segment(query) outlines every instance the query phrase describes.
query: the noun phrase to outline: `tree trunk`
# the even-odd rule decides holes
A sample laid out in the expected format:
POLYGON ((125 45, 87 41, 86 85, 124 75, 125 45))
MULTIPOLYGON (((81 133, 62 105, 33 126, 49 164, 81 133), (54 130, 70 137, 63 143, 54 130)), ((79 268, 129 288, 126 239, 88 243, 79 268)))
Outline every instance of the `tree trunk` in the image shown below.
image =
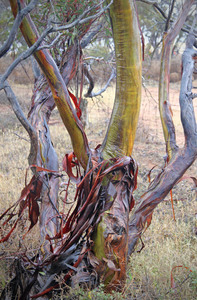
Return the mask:
POLYGON ((94 237, 94 250, 96 257, 98 257, 101 263, 98 267, 99 273, 102 277, 106 285, 106 289, 120 289, 123 284, 126 277, 126 268, 128 245, 128 229, 129 213, 133 203, 132 192, 136 185, 137 167, 134 161, 125 155, 130 156, 132 152, 139 114, 141 95, 141 47, 139 37, 137 14, 133 1, 125 0, 115 0, 110 8, 110 15, 114 39, 116 55, 116 67, 117 71, 116 82, 116 93, 115 100, 110 122, 106 136, 101 149, 101 154, 104 159, 123 157, 123 161, 131 160, 127 170, 123 168, 113 177, 109 177, 105 179, 105 184, 115 182, 116 195, 113 203, 110 209, 105 212, 98 226, 97 231, 94 237), (110 268, 111 261, 113 267, 110 268))

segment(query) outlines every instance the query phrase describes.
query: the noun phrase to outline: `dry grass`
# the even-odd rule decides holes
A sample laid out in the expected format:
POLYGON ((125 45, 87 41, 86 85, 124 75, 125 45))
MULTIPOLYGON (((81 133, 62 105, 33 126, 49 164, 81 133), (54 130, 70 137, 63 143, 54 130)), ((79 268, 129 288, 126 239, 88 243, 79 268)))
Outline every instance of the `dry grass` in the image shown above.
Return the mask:
MULTIPOLYGON (((173 189, 176 223, 173 219, 171 205, 168 197, 155 211, 152 223, 144 235, 143 240, 146 246, 141 253, 134 252, 129 263, 127 281, 123 294, 106 295, 101 287, 96 291, 84 292, 79 289, 71 290, 67 297, 62 295, 61 299, 163 299, 196 299, 197 291, 197 262, 196 258, 197 244, 196 228, 197 206, 196 195, 191 182, 182 181, 173 189), (172 268, 179 265, 184 266, 192 270, 191 274, 186 268, 178 268, 174 270, 173 274, 177 288, 172 291, 170 287, 170 277, 172 268)), ((11 112, 4 100, 0 107, 5 109, 1 116, 0 141, 0 199, 1 203, 0 214, 13 202, 17 200, 24 185, 25 171, 28 166, 27 158, 29 151, 29 143, 21 138, 29 139, 27 135, 14 116, 10 125, 11 112)), ((165 148, 162 137, 162 131, 158 113, 157 101, 157 89, 153 84, 147 92, 143 91, 143 102, 137 136, 133 156, 139 163, 138 188, 134 195, 137 202, 148 187, 147 172, 156 164, 153 175, 157 173, 159 169, 163 164, 163 157, 165 153, 165 148)), ((112 86, 103 96, 94 101, 89 100, 89 110, 91 114, 89 118, 90 125, 86 132, 92 148, 101 143, 107 127, 106 118, 110 116, 114 94, 114 90, 112 86)), ((21 235, 24 229, 21 224, 18 229, 8 242, 0 245, 0 253, 1 257, 7 256, 9 258, 1 260, 0 274, 1 290, 9 277, 8 267, 16 253, 22 252, 26 247, 30 253, 36 251, 39 243, 38 228, 35 229, 21 241, 21 235)), ((59 118, 57 111, 52 114, 51 136, 57 153, 61 161, 65 153, 71 151, 71 146, 69 137, 59 118)), ((174 85, 171 91, 175 122, 178 127, 177 133, 179 146, 183 144, 183 140, 179 115, 177 86, 174 85)), ((15 91, 19 95, 19 100, 26 111, 31 94, 31 86, 15 86, 15 91)), ((189 169, 188 174, 196 176, 197 165, 196 163, 189 169)))

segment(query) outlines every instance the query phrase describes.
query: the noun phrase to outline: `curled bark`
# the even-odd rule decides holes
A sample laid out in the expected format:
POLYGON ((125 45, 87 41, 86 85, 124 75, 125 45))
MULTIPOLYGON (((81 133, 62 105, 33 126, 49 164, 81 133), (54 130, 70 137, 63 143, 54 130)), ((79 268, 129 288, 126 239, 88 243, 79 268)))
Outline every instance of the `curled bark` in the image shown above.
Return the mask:
MULTIPOLYGON (((29 120, 31 124, 36 132, 37 136, 37 155, 34 161, 29 164, 34 165, 41 167, 54 171, 58 171, 59 168, 58 159, 51 140, 49 128, 48 123, 51 113, 55 106, 54 100, 52 96, 49 92, 49 88, 45 78, 42 74, 35 82, 32 100, 32 107, 29 113, 29 120)), ((50 252, 49 243, 45 239, 46 235, 54 236, 58 230, 58 191, 59 187, 58 182, 59 182, 58 178, 55 173, 51 173, 50 176, 45 172, 41 172, 37 173, 35 169, 36 168, 32 168, 36 176, 37 180, 42 182, 41 202, 40 217, 40 222, 41 242, 44 246, 45 252, 48 253, 50 252)))

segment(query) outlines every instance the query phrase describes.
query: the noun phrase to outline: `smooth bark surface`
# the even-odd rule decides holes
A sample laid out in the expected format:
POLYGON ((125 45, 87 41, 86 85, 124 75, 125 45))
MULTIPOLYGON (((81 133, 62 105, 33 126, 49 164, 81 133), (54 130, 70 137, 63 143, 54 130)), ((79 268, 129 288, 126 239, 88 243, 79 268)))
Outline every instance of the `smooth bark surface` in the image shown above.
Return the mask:
POLYGON ((133 148, 139 115, 141 96, 141 47, 138 22, 136 12, 133 1, 125 0, 114 0, 114 1, 110 8, 110 15, 115 46, 116 58, 116 93, 115 100, 108 131, 102 146, 104 159, 112 157, 120 157, 125 155, 130 156, 133 148))

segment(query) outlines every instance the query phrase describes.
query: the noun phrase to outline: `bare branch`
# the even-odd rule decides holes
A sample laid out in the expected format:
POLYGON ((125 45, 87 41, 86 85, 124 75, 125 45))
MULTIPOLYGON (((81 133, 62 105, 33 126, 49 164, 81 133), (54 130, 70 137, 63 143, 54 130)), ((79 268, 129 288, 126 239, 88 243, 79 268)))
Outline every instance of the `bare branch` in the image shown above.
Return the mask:
MULTIPOLYGON (((181 119, 184 130, 185 138, 185 146, 174 154, 168 165, 161 172, 155 179, 147 191, 142 197, 138 206, 130 218, 129 225, 129 255, 131 254, 145 227, 146 222, 151 216, 155 208, 167 195, 172 188, 183 175, 188 168, 197 158, 197 127, 193 105, 192 96, 192 77, 194 65, 193 57, 197 56, 197 52, 193 48, 189 47, 184 52, 182 60, 183 64, 183 70, 181 84, 180 97, 179 97, 181 112, 181 119)), ((193 35, 193 44, 195 43, 195 39, 193 35)))
POLYGON ((8 38, 6 42, 4 44, 0 49, 0 57, 1 57, 7 53, 11 46, 14 40, 19 27, 21 23, 21 22, 26 15, 31 12, 31 11, 36 5, 38 1, 39 0, 32 0, 26 7, 21 10, 20 7, 20 1, 18 1, 18 6, 19 8, 18 13, 14 22, 8 38))
POLYGON ((170 160, 174 152, 176 152, 178 148, 176 144, 176 138, 175 129, 172 117, 170 102, 169 97, 169 90, 170 60, 173 43, 177 35, 179 34, 182 27, 190 10, 194 0, 185 1, 183 6, 179 13, 175 22, 168 32, 164 32, 163 38, 163 42, 161 60, 160 73, 159 96, 159 107, 164 137, 166 144, 166 149, 168 157, 168 160, 170 160))
POLYGON ((169 10, 168 16, 166 22, 164 31, 167 32, 169 27, 170 20, 172 15, 175 3, 175 0, 172 0, 172 2, 171 6, 169 10))
POLYGON ((12 89, 7 81, 4 81, 3 84, 3 88, 9 101, 16 116, 28 133, 31 140, 31 147, 29 157, 30 164, 34 163, 35 159, 37 155, 37 148, 38 142, 36 133, 33 127, 27 119, 23 112, 19 103, 12 89))
POLYGON ((17 58, 8 68, 1 78, 0 83, 0 90, 4 88, 4 82, 8 77, 14 69, 19 63, 27 58, 34 53, 42 42, 43 40, 52 29, 52 26, 51 26, 47 28, 46 29, 34 44, 27 50, 17 57, 17 58))
POLYGON ((30 140, 27 139, 21 136, 15 132, 14 133, 18 138, 23 140, 29 143, 30 143, 30 140))
POLYGON ((115 68, 113 68, 110 76, 106 84, 100 91, 93 93, 92 91, 86 94, 85 97, 91 97, 89 98, 95 97, 100 95, 104 92, 105 92, 110 83, 116 75, 116 73, 114 69, 115 68))
POLYGON ((39 77, 41 73, 40 74, 40 69, 37 62, 34 58, 35 57, 31 56, 31 60, 32 68, 35 80, 37 80, 39 77))
POLYGON ((181 119, 184 131, 186 142, 187 143, 191 144, 195 143, 195 144, 197 148, 197 141, 196 143, 197 135, 197 127, 193 105, 192 98, 193 100, 193 95, 191 91, 192 87, 192 75, 194 68, 194 61, 193 56, 194 58, 197 54, 197 50, 196 52, 192 47, 193 46, 195 42, 195 38, 193 34, 189 34, 186 45, 186 49, 183 54, 182 58, 182 62, 183 68, 181 85, 179 101, 180 101, 181 113, 181 119), (188 74, 192 74, 189 77, 188 74))
POLYGON ((154 1, 144 0, 136 0, 136 1, 145 3, 151 5, 161 14, 163 18, 167 19, 167 17, 164 11, 159 7, 158 3, 154 1))
POLYGON ((37 51, 38 49, 38 51, 44 49, 49 49, 53 47, 54 45, 60 38, 63 34, 64 33, 58 33, 58 34, 51 43, 46 45, 46 44, 42 46, 38 47, 37 51))
POLYGON ((102 28, 102 24, 99 24, 96 29, 91 32, 88 37, 81 42, 81 47, 82 49, 86 47, 91 41, 95 36, 101 29, 102 28))

